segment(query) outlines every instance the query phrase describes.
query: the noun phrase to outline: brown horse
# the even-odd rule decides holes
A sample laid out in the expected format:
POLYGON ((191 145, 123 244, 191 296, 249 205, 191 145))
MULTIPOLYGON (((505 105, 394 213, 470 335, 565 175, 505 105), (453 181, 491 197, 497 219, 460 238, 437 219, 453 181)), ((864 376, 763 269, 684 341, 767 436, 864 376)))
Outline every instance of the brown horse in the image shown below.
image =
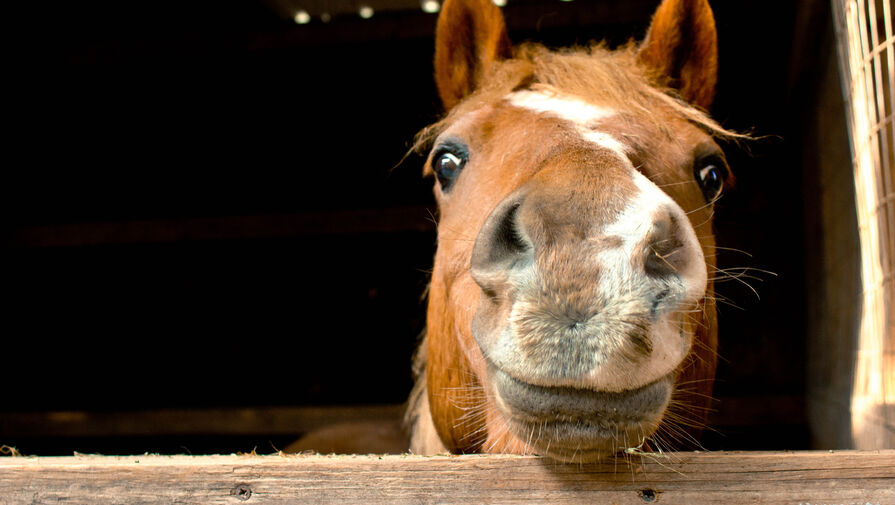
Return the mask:
POLYGON ((422 454, 484 452, 537 453, 565 461, 589 461, 628 448, 691 440, 704 423, 716 366, 717 334, 713 284, 707 272, 715 272, 712 205, 732 178, 716 139, 734 136, 704 114, 713 99, 717 64, 714 17, 706 0, 664 0, 655 14, 645 41, 610 51, 603 45, 556 52, 531 44, 511 47, 502 14, 489 0, 447 0, 438 19, 435 60, 436 85, 448 115, 419 135, 418 146, 432 147, 424 171, 436 176, 435 192, 439 207, 438 244, 429 293, 427 333, 415 363, 418 376, 406 418, 412 429, 411 451, 422 454))

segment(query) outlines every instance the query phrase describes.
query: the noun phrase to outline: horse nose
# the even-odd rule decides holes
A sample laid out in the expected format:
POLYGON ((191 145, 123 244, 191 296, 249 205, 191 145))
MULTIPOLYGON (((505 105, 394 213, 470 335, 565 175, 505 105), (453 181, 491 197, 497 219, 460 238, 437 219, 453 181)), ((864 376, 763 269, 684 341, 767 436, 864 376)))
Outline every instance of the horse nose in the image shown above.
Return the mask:
POLYGON ((505 198, 488 216, 476 239, 471 259, 470 270, 473 278, 486 293, 495 291, 501 285, 507 282, 510 271, 525 266, 533 256, 533 245, 519 220, 519 210, 525 197, 521 193, 505 198))
POLYGON ((647 275, 653 277, 662 277, 677 274, 686 266, 687 258, 684 252, 684 242, 679 219, 671 209, 662 209, 659 213, 659 217, 654 220, 646 239, 643 252, 644 258, 644 270, 647 275))
POLYGON ((649 212, 646 225, 638 221, 606 223, 598 212, 588 212, 588 206, 579 206, 575 213, 561 207, 576 207, 573 203, 563 199, 560 204, 549 195, 529 191, 512 194, 499 204, 486 219, 475 241, 470 263, 470 274, 487 295, 496 296, 506 291, 510 284, 526 278, 524 272, 533 267, 536 252, 539 256, 540 276, 573 275, 579 277, 578 281, 609 275, 616 270, 604 262, 595 262, 586 255, 598 256, 601 250, 620 249, 633 269, 632 274, 656 279, 683 275, 689 268, 691 260, 685 232, 685 216, 668 204, 660 203, 649 212))

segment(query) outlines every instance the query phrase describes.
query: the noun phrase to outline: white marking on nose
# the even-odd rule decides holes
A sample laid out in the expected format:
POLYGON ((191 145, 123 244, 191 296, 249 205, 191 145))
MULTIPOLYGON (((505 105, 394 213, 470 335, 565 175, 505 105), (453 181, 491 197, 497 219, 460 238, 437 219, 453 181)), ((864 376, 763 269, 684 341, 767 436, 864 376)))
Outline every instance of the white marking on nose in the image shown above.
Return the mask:
MULTIPOLYGON (((661 217, 660 213, 671 212, 681 225, 678 232, 678 237, 683 243, 680 254, 688 254, 693 256, 690 261, 682 263, 681 269, 677 272, 686 287, 686 300, 694 302, 704 295, 707 282, 707 273, 703 253, 695 233, 685 213, 670 196, 637 170, 631 169, 632 177, 638 191, 615 221, 607 225, 603 230, 603 235, 620 237, 624 243, 620 248, 607 250, 602 255, 608 269, 615 268, 624 269, 616 276, 610 275, 606 278, 622 278, 629 270, 636 251, 645 243, 655 221, 661 217)), ((613 285, 610 290, 618 287, 613 285)))
POLYGON ((524 90, 515 92, 509 95, 508 100, 512 105, 539 113, 546 114, 571 122, 575 125, 578 132, 583 138, 613 152, 617 153, 620 157, 625 158, 626 146, 617 139, 607 133, 594 130, 594 126, 601 121, 616 115, 616 110, 591 104, 574 96, 564 95, 559 92, 524 90))
POLYGON ((584 138, 614 152, 623 158, 625 158, 626 146, 610 135, 597 131, 583 131, 579 130, 582 134, 584 138))
MULTIPOLYGON (((642 267, 642 251, 656 220, 664 217, 663 213, 671 212, 680 224, 679 239, 685 244, 675 253, 690 255, 689 261, 681 261, 676 277, 662 280, 682 292, 679 307, 686 310, 706 293, 707 274, 701 247, 685 213, 674 200, 633 166, 627 156, 629 148, 615 136, 597 129, 601 122, 617 114, 614 110, 593 105, 576 97, 549 90, 526 90, 512 93, 506 98, 511 105, 570 122, 580 137, 618 155, 628 170, 637 189, 621 212, 599 232, 601 236, 614 236, 622 239, 620 247, 610 247, 598 252, 595 259, 601 266, 597 287, 599 299, 612 301, 614 310, 624 315, 644 310, 645 303, 642 292, 649 281, 642 267)), ((653 350, 634 366, 624 351, 625 343, 623 336, 604 334, 594 347, 598 365, 588 373, 575 377, 544 376, 532 370, 531 364, 523 361, 517 364, 510 357, 520 354, 511 335, 491 353, 493 359, 503 358, 500 366, 509 366, 528 382, 546 386, 572 386, 607 391, 622 391, 643 386, 672 373, 688 354, 691 345, 689 337, 683 334, 680 312, 670 310, 658 314, 650 328, 648 337, 653 350)), ((599 322, 599 313, 593 321, 599 322)))

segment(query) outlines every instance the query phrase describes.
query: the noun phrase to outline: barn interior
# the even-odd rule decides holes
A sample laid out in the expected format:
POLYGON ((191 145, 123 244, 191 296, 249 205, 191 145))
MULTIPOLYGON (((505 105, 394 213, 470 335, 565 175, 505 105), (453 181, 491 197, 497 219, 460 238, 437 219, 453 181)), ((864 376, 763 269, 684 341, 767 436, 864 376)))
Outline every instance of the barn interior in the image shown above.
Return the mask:
MULTIPOLYGON (((10 83, 3 239, 3 368, 0 443, 26 455, 275 452, 325 420, 397 416, 411 386, 410 358, 425 324, 425 292, 435 246, 433 180, 422 178, 422 156, 408 152, 415 133, 442 114, 431 76, 435 14, 416 0, 256 0, 123 2, 119 1, 20 3, 14 19, 10 83)), ((804 0, 713 1, 719 36, 719 87, 712 113, 725 127, 754 135, 754 141, 723 146, 738 184, 715 208, 720 266, 732 275, 719 283, 721 343, 714 409, 702 444, 707 450, 833 448, 849 444, 831 424, 811 422, 817 416, 836 417, 817 408, 816 394, 844 388, 852 370, 825 335, 852 331, 857 320, 849 305, 861 291, 849 153, 829 3, 804 0)), ((611 46, 642 38, 658 0, 509 0, 503 8, 511 39, 560 47, 605 39, 611 46)))

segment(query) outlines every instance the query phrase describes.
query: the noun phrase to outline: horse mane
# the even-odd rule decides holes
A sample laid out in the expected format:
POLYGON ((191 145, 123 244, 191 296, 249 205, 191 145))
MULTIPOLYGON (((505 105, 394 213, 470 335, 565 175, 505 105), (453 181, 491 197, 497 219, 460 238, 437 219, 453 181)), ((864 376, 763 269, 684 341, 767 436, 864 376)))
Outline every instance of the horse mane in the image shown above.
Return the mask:
POLYGON ((514 58, 493 63, 474 92, 465 100, 449 111, 445 117, 417 134, 413 148, 416 152, 425 152, 438 135, 465 114, 501 100, 510 93, 522 89, 553 90, 585 98, 634 116, 647 119, 671 140, 675 133, 669 129, 666 121, 659 121, 657 112, 666 111, 699 127, 717 139, 726 140, 742 140, 750 137, 724 128, 699 108, 685 102, 663 77, 651 73, 636 61, 638 46, 633 42, 612 51, 602 42, 585 47, 569 48, 553 51, 540 44, 526 43, 514 48, 514 58))

